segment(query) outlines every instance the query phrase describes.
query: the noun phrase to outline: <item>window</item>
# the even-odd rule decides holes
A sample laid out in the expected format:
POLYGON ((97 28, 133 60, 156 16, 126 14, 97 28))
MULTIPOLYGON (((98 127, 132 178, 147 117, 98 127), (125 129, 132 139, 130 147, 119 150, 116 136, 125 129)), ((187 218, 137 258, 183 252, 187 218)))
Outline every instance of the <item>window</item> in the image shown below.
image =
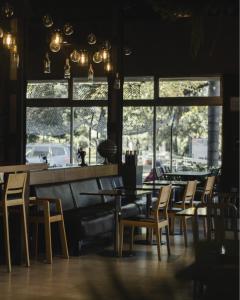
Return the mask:
POLYGON ((123 92, 123 99, 125 100, 144 99, 144 100, 149 99, 154 99, 154 84, 153 77, 127 77, 124 79, 123 92))
POLYGON ((220 78, 216 78, 210 78, 181 78, 168 79, 170 78, 164 79, 159 79, 159 97, 201 97, 220 96, 220 78))
POLYGON ((68 98, 68 81, 66 80, 51 80, 47 81, 28 81, 27 86, 27 96, 26 94, 27 99, 46 99, 57 98, 59 99, 68 98))
POLYGON ((81 107, 79 108, 74 108, 74 118, 73 147, 73 151, 74 155, 73 156, 74 162, 78 162, 77 155, 77 149, 81 148, 85 149, 86 153, 86 162, 89 164, 94 164, 102 162, 103 160, 99 155, 97 151, 97 147, 100 141, 107 138, 107 107, 81 107))
POLYGON ((141 107, 124 107, 123 110, 123 147, 123 156, 127 150, 133 151, 137 151, 138 155, 138 164, 143 165, 143 177, 147 176, 150 171, 152 167, 153 159, 153 107, 141 107))
POLYGON ((74 79, 73 82, 73 100, 107 100, 108 98, 108 83, 106 78, 97 78, 92 82, 90 82, 85 79, 74 79))
POLYGON ((126 150, 138 151, 138 162, 143 165, 143 180, 147 178, 151 170, 155 166, 161 166, 174 170, 204 170, 213 167, 219 167, 221 164, 221 135, 222 115, 221 82, 219 77, 200 77, 178 78, 162 78, 153 81, 153 77, 137 77, 133 78, 126 78, 124 85, 124 99, 136 101, 124 101, 123 114, 123 137, 122 144, 124 157, 126 150), (154 88, 154 82, 159 82, 158 86, 154 88), (149 99, 156 100, 149 103, 145 100, 149 99), (154 96, 154 90, 159 92, 154 96))
POLYGON ((89 164, 95 164, 103 160, 97 153, 97 146, 100 141, 107 138, 107 113, 108 83, 106 78, 95 78, 92 83, 84 79, 74 79, 72 83, 73 85, 73 90, 71 90, 71 82, 67 80, 33 81, 29 81, 27 85, 27 100, 26 120, 27 146, 26 144, 26 161, 30 163, 43 162, 47 160, 50 167, 60 167, 69 165, 71 163, 78 164, 77 151, 80 146, 86 151, 86 162, 89 164), (101 103, 95 101, 92 107, 93 100, 101 100, 101 103), (72 100, 80 100, 74 102, 74 108, 72 100), (67 98, 67 101, 62 101, 63 98, 67 98), (59 107, 54 107, 57 106, 59 102, 59 107))

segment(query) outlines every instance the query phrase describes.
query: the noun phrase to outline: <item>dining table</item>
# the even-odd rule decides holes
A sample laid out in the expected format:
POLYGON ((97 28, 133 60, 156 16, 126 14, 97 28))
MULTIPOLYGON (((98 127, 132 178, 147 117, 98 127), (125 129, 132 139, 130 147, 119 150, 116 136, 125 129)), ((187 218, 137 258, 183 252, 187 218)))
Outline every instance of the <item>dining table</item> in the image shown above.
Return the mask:
POLYGON ((202 181, 207 177, 211 175, 211 172, 209 171, 176 171, 174 172, 167 172, 163 174, 166 176, 174 180, 197 180, 202 181))
POLYGON ((150 211, 150 209, 152 201, 152 191, 150 190, 142 190, 130 189, 132 190, 121 188, 116 188, 112 189, 105 189, 96 191, 82 192, 79 194, 84 195, 106 196, 113 196, 114 198, 114 218, 115 222, 114 239, 114 247, 113 256, 119 257, 119 243, 120 245, 119 236, 119 223, 121 216, 121 208, 122 198, 127 196, 129 203, 131 198, 133 202, 134 200, 139 197, 146 196, 146 199, 147 215, 150 211))

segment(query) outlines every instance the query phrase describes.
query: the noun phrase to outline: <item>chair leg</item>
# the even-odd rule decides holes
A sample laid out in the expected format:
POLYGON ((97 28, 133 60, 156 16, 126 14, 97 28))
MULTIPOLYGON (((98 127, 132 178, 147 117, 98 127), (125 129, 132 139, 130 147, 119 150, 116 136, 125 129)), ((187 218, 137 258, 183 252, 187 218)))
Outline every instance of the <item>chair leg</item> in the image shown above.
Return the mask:
POLYGON ((203 222, 203 228, 204 236, 206 239, 207 235, 207 232, 206 219, 204 218, 202 218, 203 222))
POLYGON ((68 248, 66 236, 64 221, 63 220, 59 222, 58 221, 59 232, 60 234, 61 246, 63 254, 63 257, 67 259, 69 258, 68 248))
POLYGON ((133 225, 131 228, 130 241, 130 245, 129 249, 132 253, 133 249, 134 237, 134 231, 135 227, 133 225))
POLYGON ((28 231, 27 227, 26 216, 25 206, 23 203, 22 207, 22 211, 23 225, 23 231, 24 245, 26 260, 26 266, 29 267, 30 265, 29 252, 28 235, 28 231))
POLYGON ((120 243, 119 256, 122 257, 123 244, 123 240, 124 226, 122 223, 120 223, 119 230, 120 243))
POLYGON ((170 231, 171 235, 173 235, 175 230, 175 219, 174 215, 171 215, 170 218, 170 231))
POLYGON ((160 241, 160 231, 158 227, 156 229, 156 233, 157 247, 158 256, 158 260, 161 261, 161 257, 160 246, 161 248, 160 241))
POLYGON ((186 219, 184 216, 182 219, 183 229, 184 237, 185 247, 189 246, 188 245, 187 236, 187 224, 186 219))
POLYGON ((170 247, 169 232, 169 227, 167 226, 165 227, 166 231, 166 235, 167 247, 168 254, 170 257, 171 254, 170 247))
POLYGON ((5 249, 5 253, 7 261, 8 271, 11 272, 11 255, 10 248, 9 231, 8 213, 8 209, 6 205, 4 205, 3 208, 3 217, 4 231, 5 249))
POLYGON ((38 256, 38 231, 39 227, 37 222, 35 223, 34 224, 35 229, 34 238, 34 249, 35 247, 34 251, 35 257, 37 260, 38 256))
POLYGON ((44 219, 45 235, 45 239, 46 255, 47 261, 50 265, 52 262, 52 249, 51 232, 51 225, 49 216, 45 214, 44 219))

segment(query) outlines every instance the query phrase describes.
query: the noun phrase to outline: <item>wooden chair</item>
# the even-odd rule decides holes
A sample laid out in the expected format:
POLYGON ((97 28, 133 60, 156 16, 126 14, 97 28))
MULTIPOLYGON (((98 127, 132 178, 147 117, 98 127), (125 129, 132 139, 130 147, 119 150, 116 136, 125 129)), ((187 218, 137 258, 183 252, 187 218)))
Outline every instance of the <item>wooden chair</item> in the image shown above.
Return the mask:
MULTIPOLYGON (((168 213, 171 224, 171 231, 172 235, 174 233, 174 229, 175 217, 176 213, 187 208, 188 207, 193 207, 193 203, 197 185, 197 181, 193 181, 188 181, 183 194, 182 201, 177 203, 176 206, 174 203, 173 207, 172 207, 168 209, 168 213)), ((181 224, 180 222, 181 228, 181 232, 183 227, 185 247, 187 247, 187 219, 192 217, 188 217, 185 216, 181 217, 181 224)))
POLYGON ((45 240, 46 258, 48 263, 51 264, 52 262, 52 247, 51 224, 54 223, 58 223, 61 245, 64 258, 68 259, 69 257, 68 248, 65 229, 64 220, 62 209, 61 200, 59 199, 39 198, 32 197, 30 200, 30 205, 37 208, 36 214, 30 215, 29 221, 35 225, 35 254, 37 257, 38 251, 38 225, 43 223, 45 231, 45 240), (50 205, 55 207, 55 212, 53 213, 50 212, 50 205))
POLYGON ((167 185, 169 186, 162 187, 160 190, 156 207, 152 213, 152 216, 148 217, 143 216, 139 216, 130 218, 122 219, 120 221, 120 256, 122 256, 123 242, 124 227, 131 227, 131 233, 130 250, 134 249, 133 248, 134 227, 145 227, 149 229, 155 230, 156 233, 157 243, 158 259, 161 260, 160 249, 161 234, 161 230, 164 226, 166 230, 167 248, 169 256, 170 254, 169 231, 169 225, 168 214, 167 209, 168 211, 168 205, 171 193, 171 185, 167 185), (160 208, 163 211, 160 214, 160 208))
POLYGON ((194 297, 200 299, 211 299, 215 298, 228 299, 239 299, 233 296, 238 294, 238 280, 237 280, 239 272, 239 248, 238 227, 237 223, 238 219, 238 212, 236 206, 230 203, 223 202, 221 203, 201 203, 196 207, 194 217, 194 243, 195 261, 192 266, 192 274, 191 278, 194 282, 194 297), (201 213, 199 213, 203 206, 206 211, 206 215, 201 217, 207 220, 207 236, 202 236, 200 228, 199 221, 201 213))
POLYGON ((22 211, 23 235, 26 260, 26 266, 29 267, 30 265, 29 255, 28 238, 28 234, 26 218, 25 195, 27 177, 27 173, 19 173, 17 174, 8 174, 7 181, 4 190, 3 198, 0 202, 0 206, 2 209, 3 218, 4 234, 4 240, 6 256, 8 268, 8 271, 11 272, 11 253, 10 248, 9 225, 9 218, 8 220, 9 212, 9 207, 21 207, 22 211))

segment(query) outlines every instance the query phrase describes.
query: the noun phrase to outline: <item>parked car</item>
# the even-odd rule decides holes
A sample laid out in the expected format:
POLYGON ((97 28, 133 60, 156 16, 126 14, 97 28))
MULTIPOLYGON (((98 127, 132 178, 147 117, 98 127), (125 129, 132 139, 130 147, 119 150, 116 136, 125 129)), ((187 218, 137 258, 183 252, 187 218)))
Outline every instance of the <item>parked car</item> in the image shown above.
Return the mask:
POLYGON ((47 162, 50 166, 54 167, 58 167, 67 166, 70 162, 70 153, 69 146, 54 143, 54 144, 49 143, 49 144, 44 143, 42 144, 28 144, 26 147, 26 162, 31 163, 38 163, 47 162))

